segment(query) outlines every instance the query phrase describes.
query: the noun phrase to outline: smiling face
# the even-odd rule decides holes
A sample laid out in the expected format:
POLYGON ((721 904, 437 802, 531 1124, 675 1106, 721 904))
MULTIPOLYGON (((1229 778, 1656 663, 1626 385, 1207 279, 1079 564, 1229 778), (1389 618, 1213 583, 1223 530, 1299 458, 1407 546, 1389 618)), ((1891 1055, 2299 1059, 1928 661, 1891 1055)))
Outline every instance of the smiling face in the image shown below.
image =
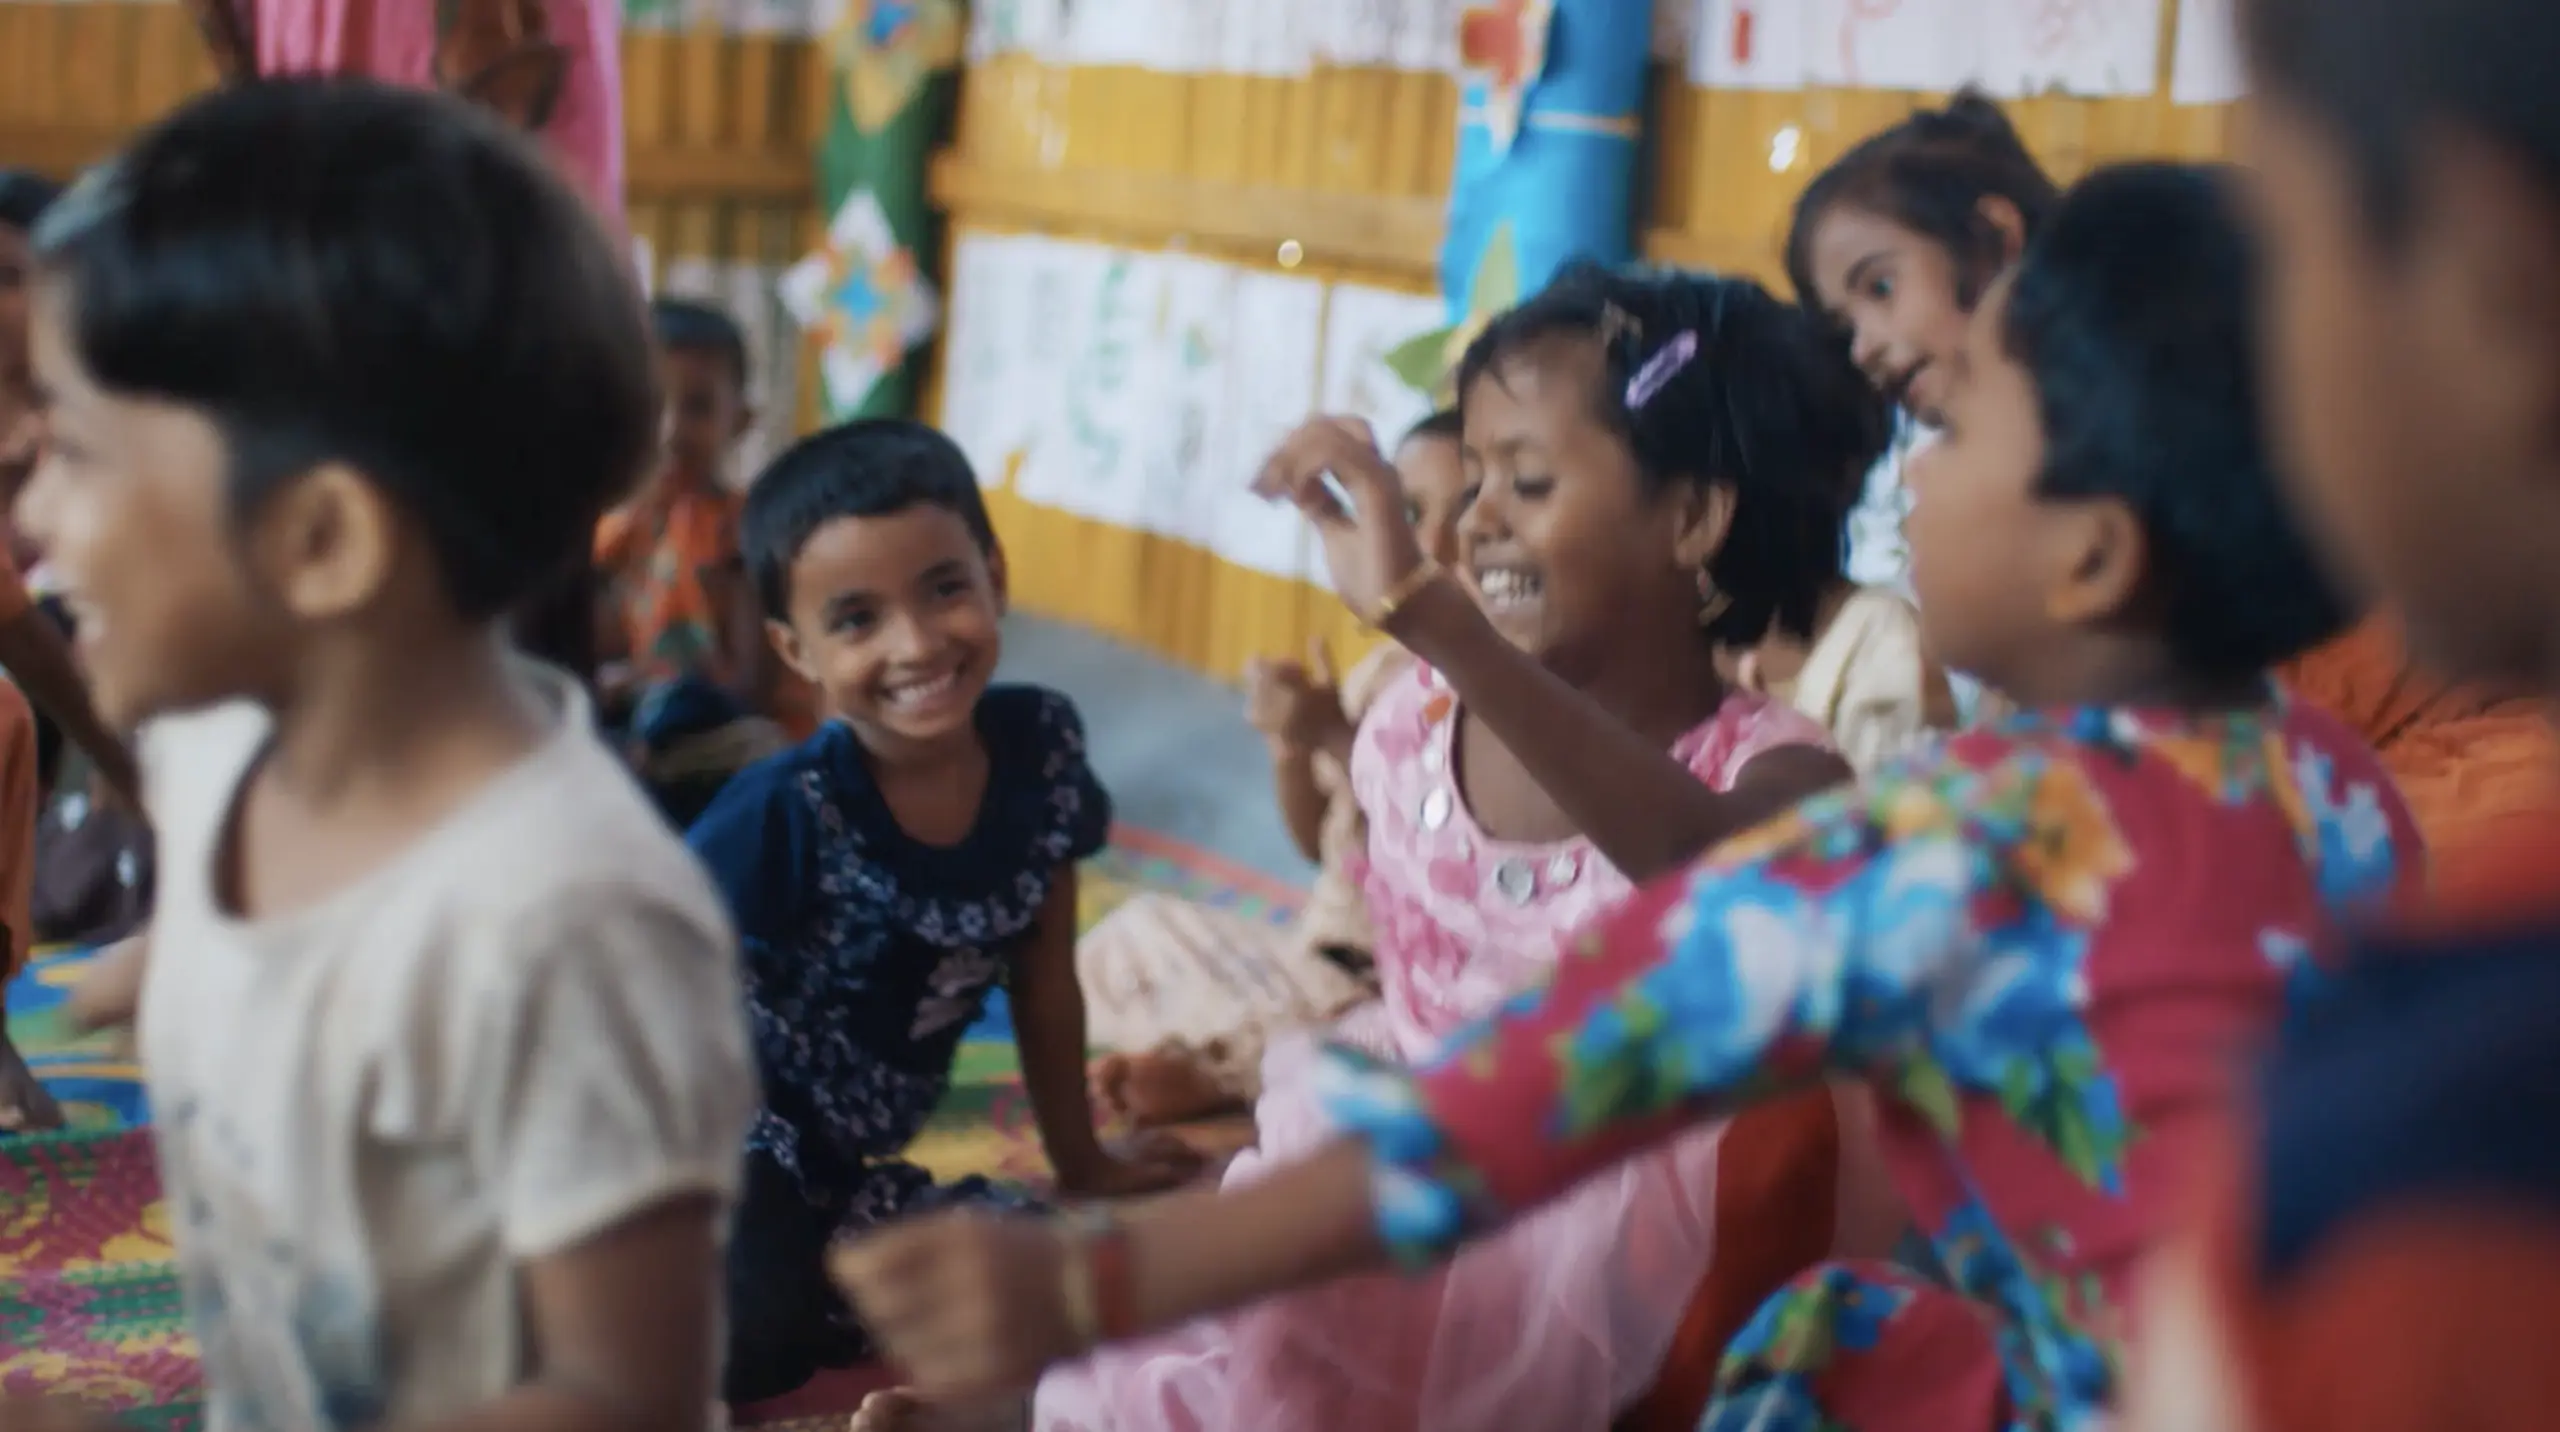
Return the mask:
POLYGON ((230 510, 225 479, 229 458, 219 431, 204 416, 178 405, 109 393, 95 382, 71 344, 59 285, 40 285, 30 322, 34 381, 45 419, 46 442, 14 515, 23 531, 46 552, 75 618, 79 653, 97 710, 112 730, 129 731, 146 719, 258 689, 279 646, 273 635, 274 607, 260 599, 238 554, 242 531, 230 510))
POLYGON ((1628 445, 1594 418, 1590 406, 1603 372, 1598 345, 1590 340, 1556 337, 1527 344, 1486 371, 1464 396, 1464 465, 1474 491, 1457 529, 1461 560, 1490 618, 1508 640, 1570 680, 1586 679, 1628 643, 1659 639, 1650 622, 1659 613, 1664 627, 1694 637, 1695 576, 1675 558, 1682 509, 1671 497, 1649 494, 1628 445))
POLYGON ((1851 357, 1871 385, 1934 426, 1946 399, 1947 366, 1966 332, 1967 313, 1961 302, 1962 282, 1954 257, 1943 244, 1891 220, 1845 202, 1833 205, 1816 223, 1808 248, 1817 304, 1825 315, 1850 333, 1851 357))
POLYGON ((1395 453, 1395 464, 1404 496, 1406 516, 1425 555, 1446 569, 1457 569, 1462 561, 1457 530, 1470 500, 1460 441, 1446 436, 1422 436, 1409 439, 1395 453))
POLYGON ((1002 574, 959 515, 941 506, 921 503, 887 515, 836 517, 815 529, 790 564, 790 621, 767 623, 777 651, 792 668, 822 691, 830 713, 851 722, 873 752, 891 755, 926 750, 972 731, 975 705, 994 674, 1001 648, 1002 574))

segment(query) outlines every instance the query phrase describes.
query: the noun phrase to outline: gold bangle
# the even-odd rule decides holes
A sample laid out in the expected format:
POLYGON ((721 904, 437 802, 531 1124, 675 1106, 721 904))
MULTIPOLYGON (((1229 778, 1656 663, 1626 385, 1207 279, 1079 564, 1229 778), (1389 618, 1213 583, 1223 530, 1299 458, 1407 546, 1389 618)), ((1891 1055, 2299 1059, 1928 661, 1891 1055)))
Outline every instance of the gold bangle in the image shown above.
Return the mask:
POLYGON ((1372 630, 1383 630, 1392 619, 1444 573, 1437 562, 1426 557, 1385 592, 1367 623, 1372 630))
POLYGON ((1105 1303, 1111 1292, 1103 1286, 1109 1274, 1102 1266, 1106 1249, 1112 1249, 1123 1233, 1117 1219, 1107 1207, 1087 1206, 1069 1211, 1054 1221, 1062 1242, 1061 1287, 1063 1311, 1067 1327, 1078 1349, 1096 1348, 1116 1331, 1105 1303))

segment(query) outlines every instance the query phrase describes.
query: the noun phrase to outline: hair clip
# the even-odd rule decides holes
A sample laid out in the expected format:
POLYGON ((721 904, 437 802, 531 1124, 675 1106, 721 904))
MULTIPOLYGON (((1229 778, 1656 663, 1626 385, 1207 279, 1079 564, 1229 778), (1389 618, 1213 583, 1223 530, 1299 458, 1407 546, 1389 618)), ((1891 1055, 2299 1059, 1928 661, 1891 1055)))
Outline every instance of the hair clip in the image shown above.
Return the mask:
POLYGON ((1660 392, 1677 373, 1695 357, 1699 345, 1696 331, 1684 329, 1650 357, 1628 381, 1624 397, 1625 405, 1629 411, 1639 410, 1660 392))

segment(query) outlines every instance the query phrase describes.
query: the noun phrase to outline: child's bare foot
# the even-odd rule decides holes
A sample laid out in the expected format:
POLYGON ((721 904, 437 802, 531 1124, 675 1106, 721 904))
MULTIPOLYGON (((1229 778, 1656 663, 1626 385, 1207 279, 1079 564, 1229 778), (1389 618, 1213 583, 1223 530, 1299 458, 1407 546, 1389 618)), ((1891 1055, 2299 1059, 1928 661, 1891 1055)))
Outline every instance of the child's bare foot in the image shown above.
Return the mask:
POLYGON ((1002 1401, 966 1409, 930 1403, 903 1389, 869 1394, 852 1417, 848 1432, 1022 1432, 1030 1426, 1028 1402, 1002 1401))
POLYGON ((1191 1058, 1178 1053, 1112 1054, 1094 1062, 1089 1072, 1093 1101, 1100 1112, 1141 1127, 1180 1123, 1240 1110, 1242 1103, 1218 1087, 1204 1068, 1191 1058))
POLYGON ((59 1106, 35 1075, 4 1031, 0 1031, 0 1134, 32 1133, 61 1128, 64 1119, 59 1106))

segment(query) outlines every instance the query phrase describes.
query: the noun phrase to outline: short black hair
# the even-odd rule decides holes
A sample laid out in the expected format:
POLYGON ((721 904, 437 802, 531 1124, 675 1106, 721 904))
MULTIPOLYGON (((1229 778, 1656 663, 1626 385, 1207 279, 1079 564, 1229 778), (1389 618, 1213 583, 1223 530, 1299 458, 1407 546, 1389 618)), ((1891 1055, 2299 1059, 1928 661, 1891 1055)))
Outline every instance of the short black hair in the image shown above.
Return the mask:
POLYGON ((590 543, 595 522, 633 487, 655 445, 658 398, 640 299, 627 260, 542 155, 493 116, 450 96, 357 80, 294 77, 225 88, 183 105, 63 196, 34 236, 41 279, 64 294, 73 346, 104 389, 164 400, 203 412, 226 440, 230 502, 243 515, 314 466, 340 461, 360 472, 424 529, 455 610, 467 621, 492 620, 552 577, 590 543))
POLYGON ((1460 441, 1463 435, 1463 419, 1459 408, 1452 406, 1437 410, 1415 423, 1399 441, 1398 446, 1422 440, 1460 441))
POLYGON ((26 169, 0 168, 0 225, 30 233, 63 190, 61 186, 45 176, 26 169))
POLYGON ((2003 199, 2018 210, 2025 235, 2032 238, 2058 200, 2059 188, 2036 161, 1998 103, 1969 88, 1940 109, 1919 109, 1894 125, 1865 138, 1825 169, 1803 190, 1794 207, 1785 247, 1785 267, 1798 299, 1812 309, 1820 307, 1810 261, 1814 233, 1827 215, 1843 204, 1877 214, 1941 245, 1955 264, 1960 308, 1970 309, 2006 261, 2001 235, 1984 220, 1980 208, 1986 199, 2003 199))
POLYGON ((2407 215, 2417 144, 2430 125, 2447 122, 2477 132, 2504 148, 2560 192, 2560 88, 2555 88, 2553 61, 2560 56, 2560 7, 2543 0, 2244 0, 2243 35, 2257 86, 2304 108, 2340 138, 2355 171, 2369 219, 2382 237, 2396 236, 2407 215))
POLYGON ((1559 335, 1587 337, 1601 344, 1602 381, 1592 399, 1594 416, 1627 442, 1649 491, 1680 484, 1730 484, 1738 498, 1727 538, 1709 573, 1730 604, 1705 631, 1719 645, 1757 643, 1772 627, 1809 635, 1823 597, 1842 580, 1845 522, 1868 473, 1891 441, 1891 410, 1812 315, 1747 279, 1577 262, 1531 299, 1494 318, 1464 353, 1456 372, 1460 401, 1516 352, 1559 335), (1630 408, 1630 381, 1686 334, 1694 335, 1695 355, 1671 369, 1650 399, 1630 408))
POLYGON ((2026 370, 2036 391, 2047 452, 2037 491, 2055 498, 2113 497, 2129 505, 2145 528, 2167 643, 2190 673, 2217 680, 2260 672, 2339 632, 2353 613, 2327 579, 2282 499, 2260 403, 2254 306, 2257 256, 2236 207, 2232 172, 2218 166, 2138 162, 2101 169, 2072 188, 2021 259, 2002 319, 2002 346, 2026 370))
POLYGON ((740 393, 744 393, 750 380, 749 356, 742 330, 731 315, 715 307, 693 300, 661 297, 650 303, 650 316, 654 340, 661 349, 709 354, 723 363, 740 393))
POLYGON ((740 544, 760 600, 770 617, 787 622, 791 611, 790 570, 804 546, 821 527, 838 518, 888 516, 924 504, 943 508, 957 515, 990 558, 999 550, 975 472, 956 443, 931 426, 904 418, 857 419, 804 437, 777 457, 748 489, 740 519, 740 544))

